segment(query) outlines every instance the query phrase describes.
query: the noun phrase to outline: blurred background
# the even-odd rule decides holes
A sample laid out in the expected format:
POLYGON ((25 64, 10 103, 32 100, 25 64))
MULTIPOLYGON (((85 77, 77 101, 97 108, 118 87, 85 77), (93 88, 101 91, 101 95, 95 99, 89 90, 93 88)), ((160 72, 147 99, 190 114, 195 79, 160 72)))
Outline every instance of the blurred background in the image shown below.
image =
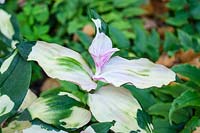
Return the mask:
MULTIPOLYGON (((19 24, 21 33, 25 40, 33 41, 40 40, 57 43, 70 48, 82 54, 84 58, 88 61, 90 66, 95 68, 87 50, 95 34, 94 26, 89 18, 87 14, 87 9, 91 8, 97 11, 101 16, 109 25, 109 35, 113 42, 114 47, 120 48, 119 55, 128 58, 133 58, 146 57, 153 61, 164 65, 168 67, 171 67, 176 64, 185 63, 189 63, 198 67, 200 66, 199 58, 200 44, 200 0, 119 0, 42 0, 7 0, 3 6, 8 11, 16 16, 19 24)), ((34 63, 32 63, 33 67, 32 84, 32 88, 38 91, 57 85, 58 83, 51 79, 47 79, 46 76, 38 66, 34 63)), ((0 57, 3 57, 9 53, 9 50, 0 41, 0 57)))

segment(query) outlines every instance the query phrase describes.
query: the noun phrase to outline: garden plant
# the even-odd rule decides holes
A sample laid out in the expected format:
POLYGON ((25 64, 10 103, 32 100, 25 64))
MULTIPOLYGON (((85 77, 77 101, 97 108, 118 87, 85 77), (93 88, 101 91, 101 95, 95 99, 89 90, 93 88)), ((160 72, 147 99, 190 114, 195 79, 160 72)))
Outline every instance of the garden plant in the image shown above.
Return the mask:
POLYGON ((200 84, 199 53, 200 48, 199 23, 200 0, 171 0, 164 3, 160 2, 142 0, 124 1, 117 0, 99 1, 94 0, 82 1, 76 0, 72 2, 62 0, 54 1, 26 1, 18 1, 21 8, 14 6, 15 1, 1 1, 0 10, 0 123, 0 132, 5 133, 13 133, 17 132, 30 133, 36 132, 41 133, 105 133, 110 132, 131 133, 174 133, 179 132, 183 133, 198 132, 200 125, 200 94, 199 90, 200 84), (148 12, 150 12, 150 3, 155 9, 154 4, 161 4, 164 8, 165 18, 154 11, 155 19, 160 23, 162 22, 164 26, 160 28, 152 24, 149 29, 148 25, 144 26, 142 20, 147 21, 148 12), (48 87, 44 90, 37 90, 37 83, 44 82, 45 79, 50 79, 59 84, 55 87, 48 87))

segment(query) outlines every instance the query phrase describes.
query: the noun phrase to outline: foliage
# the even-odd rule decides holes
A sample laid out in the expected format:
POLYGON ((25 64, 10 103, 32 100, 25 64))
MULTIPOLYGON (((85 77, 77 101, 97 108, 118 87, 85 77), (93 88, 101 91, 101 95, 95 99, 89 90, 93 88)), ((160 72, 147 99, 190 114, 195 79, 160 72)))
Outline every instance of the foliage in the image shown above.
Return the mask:
MULTIPOLYGON (((132 58, 147 57, 153 61, 157 61, 162 53, 166 53, 173 58, 180 50, 186 51, 192 49, 198 54, 200 51, 200 18, 199 14, 200 8, 200 4, 199 0, 171 0, 164 5, 169 10, 160 16, 152 16, 165 26, 173 27, 174 31, 165 31, 164 37, 160 34, 159 27, 146 29, 145 24, 144 17, 149 18, 148 14, 148 10, 143 7, 149 3, 144 0, 124 0, 126 1, 114 0, 101 1, 95 0, 79 0, 67 1, 63 0, 57 1, 44 1, 38 0, 34 1, 28 0, 20 6, 14 1, 7 1, 5 5, 0 5, 2 7, 15 15, 19 23, 21 35, 14 39, 21 40, 27 45, 33 45, 29 41, 40 40, 57 43, 79 52, 94 71, 94 63, 87 50, 92 41, 92 37, 95 33, 87 14, 87 8, 92 8, 96 10, 109 25, 107 32, 112 39, 114 46, 121 49, 116 55, 128 58, 132 58)), ((199 79, 200 73, 199 68, 186 64, 172 66, 172 70, 177 73, 176 81, 160 88, 154 87, 142 90, 131 85, 124 85, 140 103, 144 112, 138 112, 141 127, 145 128, 145 125, 151 125, 148 128, 152 126, 155 133, 175 133, 177 132, 186 133, 194 131, 200 124, 199 106, 200 92, 199 93, 200 83, 199 79)), ((29 63, 24 60, 22 51, 20 54, 16 54, 6 73, 0 76, 0 95, 4 94, 8 95, 15 105, 11 112, 0 118, 0 122, 6 126, 12 124, 12 119, 27 121, 30 120, 31 110, 25 110, 19 114, 16 114, 25 96, 31 79, 33 83, 45 78, 40 67, 34 63, 29 63), (13 86, 16 92, 20 92, 13 95, 13 86), (33 72, 31 77, 31 65, 32 65, 33 72), (19 77, 16 82, 15 77, 19 77), (14 81, 11 85, 9 81, 14 81)), ((60 81, 61 88, 54 89, 42 93, 40 97, 47 95, 51 96, 55 103, 52 103, 53 106, 62 101, 62 97, 69 100, 70 98, 68 94, 64 96, 56 96, 62 91, 72 94, 77 97, 80 101, 73 101, 73 106, 88 108, 87 103, 88 94, 84 91, 80 89, 77 85, 67 82, 60 81)), ((99 123, 93 118, 88 125, 78 130, 72 129, 65 129, 59 125, 54 126, 43 123, 46 121, 39 117, 41 120, 31 120, 32 124, 41 125, 47 129, 56 131, 63 130, 73 132, 79 132, 86 129, 89 125, 97 132, 104 130, 106 132, 116 123, 112 122, 104 123, 99 123)), ((4 41, 0 41, 0 64, 2 64, 3 60, 15 54, 11 47, 8 47, 4 44, 11 44, 4 41)), ((67 110, 68 115, 73 110, 67 110)), ((15 29, 16 33, 19 29, 15 29)), ((57 121, 57 118, 52 120, 57 121)), ((6 131, 4 127, 3 131, 6 131)))

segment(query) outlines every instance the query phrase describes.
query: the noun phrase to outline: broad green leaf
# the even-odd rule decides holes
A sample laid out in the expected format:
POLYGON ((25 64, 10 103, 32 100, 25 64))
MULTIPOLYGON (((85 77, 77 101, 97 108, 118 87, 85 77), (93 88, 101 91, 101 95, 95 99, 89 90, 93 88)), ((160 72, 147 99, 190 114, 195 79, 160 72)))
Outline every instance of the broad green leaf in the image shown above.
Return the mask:
POLYGON ((200 18, 200 13, 199 15, 200 9, 200 3, 199 3, 194 6, 192 6, 190 12, 193 18, 199 20, 200 18))
MULTIPOLYGON (((170 119, 169 118, 169 112, 171 105, 171 103, 163 103, 159 102, 161 103, 157 103, 153 105, 148 109, 148 113, 151 115, 161 117, 165 119, 166 120, 170 119)), ((190 113, 187 112, 190 110, 182 110, 184 109, 177 111, 179 112, 174 112, 174 113, 172 117, 172 121, 176 123, 177 124, 183 123, 183 122, 187 121, 190 117, 190 113)))
POLYGON ((153 133, 177 133, 176 127, 172 125, 171 126, 168 120, 156 117, 153 117, 153 122, 154 128, 153 133))
POLYGON ((143 15, 147 12, 145 10, 139 7, 128 7, 130 8, 125 8, 122 12, 123 16, 127 17, 131 17, 143 15))
POLYGON ((155 61, 159 58, 160 52, 159 53, 160 43, 160 37, 158 33, 159 32, 156 32, 155 28, 149 35, 147 41, 147 48, 146 52, 148 56, 148 58, 153 59, 151 60, 155 61))
POLYGON ((129 49, 130 45, 130 43, 128 39, 127 40, 126 36, 122 33, 123 32, 114 27, 110 26, 109 27, 109 33, 112 40, 115 45, 119 48, 129 49))
POLYGON ((153 105, 148 109, 148 113, 151 115, 163 117, 166 119, 168 118, 169 108, 170 110, 171 104, 172 103, 157 103, 153 105))
MULTIPOLYGON (((13 113, 17 111, 23 101, 29 87, 29 85, 31 77, 31 64, 25 61, 20 55, 16 54, 13 59, 8 68, 5 72, 0 74, 0 91, 1 95, 8 95, 10 98, 15 104, 15 105, 12 111, 13 113)), ((12 114, 8 114, 8 115, 3 116, 0 118, 0 122, 1 122, 8 116, 12 114)))
POLYGON ((180 133, 189 133, 193 131, 198 127, 200 126, 200 118, 197 116, 193 116, 185 125, 183 129, 180 133))
POLYGON ((114 124, 116 122, 104 122, 100 123, 95 123, 86 128, 85 130, 80 133, 108 133, 110 129, 114 124))
POLYGON ((114 6, 118 8, 124 8, 128 6, 132 5, 138 1, 139 0, 122 0, 124 1, 118 0, 114 0, 113 3, 114 6))
POLYGON ((171 9, 176 11, 179 10, 184 9, 187 3, 187 0, 171 0, 167 3, 167 7, 171 9))
POLYGON ((78 31, 77 34, 79 38, 85 49, 88 49, 92 41, 92 38, 87 35, 83 32, 82 31, 78 31))
POLYGON ((189 65, 190 64, 185 64, 181 65, 177 65, 172 68, 172 70, 181 75, 187 78, 192 82, 193 82, 199 86, 200 86, 200 78, 199 80, 200 73, 200 69, 197 68, 197 67, 189 65))
POLYGON ((171 123, 172 121, 172 119, 174 112, 186 107, 192 107, 197 106, 195 107, 200 107, 200 94, 194 91, 190 90, 189 90, 187 91, 186 91, 183 93, 172 102, 172 105, 169 112, 169 119, 171 123))
POLYGON ((34 6, 32 10, 32 13, 35 18, 38 22, 44 23, 47 22, 47 21, 49 17, 49 13, 48 6, 44 4, 39 4, 35 6, 34 6))
POLYGON ((180 49, 180 45, 178 39, 174 34, 170 32, 166 32, 165 34, 164 45, 164 51, 168 53, 169 56, 173 56, 175 52, 179 50, 180 49))
POLYGON ((179 27, 184 25, 185 24, 189 23, 188 22, 189 15, 188 12, 183 11, 181 10, 182 11, 177 11, 175 12, 175 16, 174 17, 170 17, 166 19, 166 23, 170 24, 171 25, 179 27))
POLYGON ((183 31, 179 30, 178 31, 178 37, 180 41, 180 45, 181 44, 183 49, 186 50, 190 49, 193 45, 192 38, 190 35, 183 31))
POLYGON ((32 50, 32 47, 37 43, 35 42, 27 42, 23 41, 25 42, 21 42, 19 43, 21 44, 17 45, 17 49, 18 49, 20 55, 26 60, 27 60, 29 55, 32 50))
POLYGON ((132 94, 139 102, 145 111, 156 102, 154 98, 150 93, 149 90, 142 90, 135 87, 131 85, 124 85, 124 87, 128 89, 132 94))
POLYGON ((83 105, 81 103, 71 98, 67 95, 63 94, 65 95, 58 93, 60 94, 47 94, 43 95, 40 97, 35 101, 33 103, 28 109, 29 113, 30 112, 32 119, 38 118, 39 119, 46 123, 51 124, 57 127, 63 127, 67 129, 79 128, 86 124, 90 121, 91 117, 91 115, 89 111, 81 107, 79 107, 83 105))
POLYGON ((172 96, 174 98, 178 97, 180 94, 187 90, 191 89, 193 89, 188 86, 183 84, 175 83, 174 84, 162 87, 163 88, 156 88, 152 91, 156 92, 154 91, 158 92, 168 95, 172 96))
POLYGON ((145 112, 146 111, 141 110, 138 110, 137 115, 137 120, 138 124, 141 128, 146 130, 147 132, 152 133, 152 131, 154 127, 153 128, 151 117, 149 116, 150 115, 145 112))

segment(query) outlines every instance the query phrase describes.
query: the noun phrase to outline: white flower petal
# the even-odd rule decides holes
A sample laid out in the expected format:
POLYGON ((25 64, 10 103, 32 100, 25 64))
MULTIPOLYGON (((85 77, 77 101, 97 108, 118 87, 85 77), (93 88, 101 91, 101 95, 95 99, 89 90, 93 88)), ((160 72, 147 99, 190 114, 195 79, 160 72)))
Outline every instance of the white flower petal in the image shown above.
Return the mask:
POLYGON ((0 116, 2 116, 8 113, 12 110, 14 106, 14 102, 6 95, 2 95, 1 97, 0 95, 0 116))
POLYGON ((32 50, 28 56, 28 60, 30 60, 37 61, 40 66, 41 66, 48 76, 62 80, 73 82, 79 85, 84 90, 90 91, 91 89, 95 89, 96 87, 96 83, 91 80, 92 71, 91 73, 91 71, 83 59, 80 54, 74 51, 56 44, 46 43, 47 42, 38 41, 32 48, 32 50))
MULTIPOLYGON (((4 11, 5 10, 0 9, 0 19, 1 17, 0 22, 0 32, 9 39, 13 40, 12 39, 14 34, 14 30, 10 19, 11 19, 11 15, 4 11)), ((4 1, 0 1, 3 3, 4 3, 4 1)))
POLYGON ((118 87, 126 83, 130 83, 134 85, 139 88, 148 88, 153 86, 160 87, 163 85, 166 85, 175 80, 175 73, 169 69, 164 66, 150 62, 149 60, 144 58, 133 60, 129 60, 116 56, 111 59, 107 64, 105 64, 102 70, 102 73, 99 74, 94 76, 94 79, 98 80, 102 80, 109 83, 113 84, 113 85, 118 87))
POLYGON ((89 52, 91 55, 95 63, 96 69, 96 73, 99 73, 101 71, 101 67, 106 63, 115 52, 119 50, 120 49, 115 48, 112 48, 112 42, 110 38, 104 33, 102 31, 100 34, 99 30, 101 27, 101 20, 99 19, 92 19, 96 26, 97 32, 95 37, 92 42, 92 43, 89 48, 89 52))
POLYGON ((88 104, 92 113, 97 120, 97 121, 101 122, 116 121, 115 125, 111 128, 113 131, 118 132, 128 133, 133 130, 141 130, 138 125, 137 122, 136 118, 137 114, 137 110, 142 108, 141 107, 137 101, 127 89, 118 87, 108 86, 107 86, 100 88, 98 91, 93 94, 89 94, 88 104))

